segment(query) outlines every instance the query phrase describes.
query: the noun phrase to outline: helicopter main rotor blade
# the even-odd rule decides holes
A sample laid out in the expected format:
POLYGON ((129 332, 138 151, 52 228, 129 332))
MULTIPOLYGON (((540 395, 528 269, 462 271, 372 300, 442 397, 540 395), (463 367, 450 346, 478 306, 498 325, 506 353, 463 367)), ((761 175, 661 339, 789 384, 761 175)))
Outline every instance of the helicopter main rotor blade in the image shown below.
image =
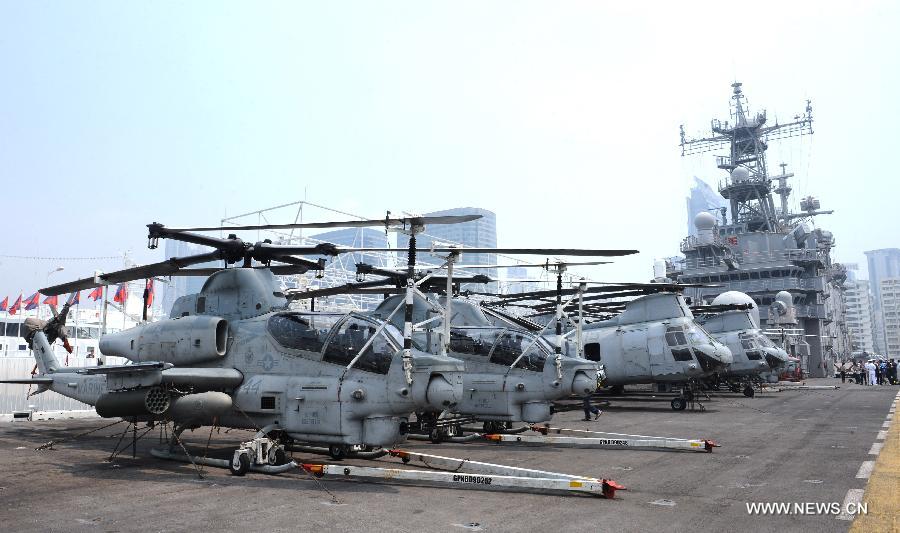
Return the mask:
POLYGON ((219 250, 207 253, 179 258, 171 258, 165 261, 131 268, 99 275, 100 283, 96 283, 94 277, 82 279, 42 289, 38 292, 47 296, 52 296, 84 290, 101 286, 154 277, 171 275, 177 273, 184 267, 195 264, 218 260, 222 259, 222 254, 219 250))
MULTIPOLYGON (((261 269, 268 268, 274 275, 289 275, 302 274, 310 270, 306 265, 272 265, 268 267, 264 266, 254 266, 253 269, 261 269)), ((193 276, 210 276, 224 269, 225 268, 194 268, 190 269, 182 269, 167 275, 176 277, 193 276)))
POLYGON ((372 281, 352 283, 348 283, 340 286, 304 291, 297 289, 290 290, 286 292, 286 297, 291 300, 300 299, 308 299, 327 296, 345 294, 350 294, 362 289, 371 289, 384 286, 384 290, 392 290, 397 289, 396 285, 390 285, 391 280, 372 280, 372 281))
POLYGON ((705 313, 720 313, 728 311, 741 310, 747 310, 752 309, 753 305, 749 304, 721 304, 719 305, 700 305, 690 306, 692 312, 704 314, 705 313))
MULTIPOLYGON (((436 247, 434 248, 421 248, 417 251, 422 254, 433 253, 447 253, 458 252, 464 254, 489 254, 522 255, 565 256, 581 256, 612 257, 629 255, 639 253, 639 250, 615 250, 593 249, 520 248, 473 248, 451 247, 436 247)), ((387 252, 400 253, 407 252, 408 248, 353 248, 346 251, 373 252, 387 252)))
MULTIPOLYGON (((558 262, 549 261, 545 263, 495 265, 473 264, 454 264, 454 269, 491 269, 514 268, 550 268, 560 266, 591 266, 595 265, 612 264, 608 261, 569 262, 558 262)), ((438 266, 424 265, 418 265, 415 268, 419 270, 438 269, 438 266)))
POLYGON ((468 222, 482 218, 482 215, 463 215, 459 216, 430 216, 395 218, 388 218, 377 220, 358 220, 329 222, 253 225, 248 225, 177 228, 166 228, 171 232, 177 233, 181 232, 226 231, 274 230, 310 228, 344 228, 390 226, 401 226, 406 227, 436 224, 454 224, 468 222))

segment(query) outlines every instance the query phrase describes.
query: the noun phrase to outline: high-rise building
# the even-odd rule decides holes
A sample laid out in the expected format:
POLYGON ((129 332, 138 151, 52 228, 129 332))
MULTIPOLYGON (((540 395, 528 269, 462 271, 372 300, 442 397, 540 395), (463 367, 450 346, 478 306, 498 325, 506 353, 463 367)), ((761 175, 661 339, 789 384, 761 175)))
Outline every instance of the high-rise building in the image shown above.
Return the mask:
POLYGON ((881 279, 880 285, 885 348, 884 353, 888 358, 900 359, 900 277, 881 279))
POLYGON ((887 248, 868 251, 864 252, 867 257, 870 287, 873 303, 873 334, 875 341, 875 350, 880 353, 886 352, 885 338, 886 334, 881 299, 881 280, 900 277, 900 248, 887 248))
POLYGON ((881 281, 888 278, 896 278, 900 277, 900 249, 896 248, 877 249, 864 252, 867 257, 869 281, 874 304, 876 309, 880 308, 881 298, 881 281))
POLYGON ((844 295, 845 301, 846 324, 849 333, 853 351, 864 351, 870 353, 876 353, 873 334, 872 300, 870 294, 868 280, 861 280, 849 279, 844 283, 845 289, 844 295))
MULTIPOLYGON (((465 247, 492 248, 497 248, 496 215, 492 211, 471 207, 462 207, 423 214, 423 216, 439 216, 482 215, 482 218, 466 223, 433 225, 427 226, 425 233, 416 235, 417 250, 425 250, 431 247, 432 243, 457 244, 465 247)), ((496 254, 473 254, 464 257, 463 262, 470 264, 491 265, 496 263, 496 254)), ((425 253, 418 254, 417 261, 439 264, 443 262, 442 258, 425 253)), ((403 234, 398 234, 398 248, 408 247, 409 237, 403 234)), ((485 269, 478 272, 497 280, 497 269, 485 269)), ((472 289, 485 289, 473 285, 472 289)), ((495 289, 497 285, 492 283, 490 288, 495 289)), ((401 260, 401 264, 406 262, 401 260)))
POLYGON ((713 212, 717 217, 728 204, 724 198, 704 181, 695 176, 695 186, 690 189, 690 193, 686 200, 688 219, 687 217, 688 235, 693 236, 697 236, 697 231, 693 222, 697 215, 702 212, 713 212))

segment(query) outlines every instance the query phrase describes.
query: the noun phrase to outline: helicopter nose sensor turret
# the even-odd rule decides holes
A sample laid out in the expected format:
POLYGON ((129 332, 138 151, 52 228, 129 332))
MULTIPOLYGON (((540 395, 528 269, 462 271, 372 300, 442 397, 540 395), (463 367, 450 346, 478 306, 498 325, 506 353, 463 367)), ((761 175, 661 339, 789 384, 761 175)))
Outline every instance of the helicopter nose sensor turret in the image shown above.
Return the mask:
POLYGON ((597 387, 597 378, 589 376, 586 372, 578 371, 573 378, 572 387, 572 391, 574 394, 583 395, 593 393, 597 387))
POLYGON ((429 406, 435 409, 442 410, 454 407, 459 401, 460 392, 443 374, 433 374, 426 390, 426 400, 429 406))

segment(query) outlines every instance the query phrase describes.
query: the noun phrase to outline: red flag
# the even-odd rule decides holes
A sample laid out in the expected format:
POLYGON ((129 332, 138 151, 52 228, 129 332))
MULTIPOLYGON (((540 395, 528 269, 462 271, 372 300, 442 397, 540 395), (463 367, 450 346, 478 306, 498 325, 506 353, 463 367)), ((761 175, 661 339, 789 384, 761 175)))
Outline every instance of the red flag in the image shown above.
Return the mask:
POLYGON ((94 289, 89 293, 88 297, 93 299, 95 301, 99 300, 103 295, 103 287, 101 286, 94 289))
POLYGON ((16 301, 13 304, 9 309, 9 314, 11 315, 15 315, 19 310, 21 306, 22 300, 22 295, 20 294, 16 301))
POLYGON ((37 292, 32 295, 24 302, 25 306, 25 310, 32 310, 36 308, 40 305, 40 294, 37 292))
POLYGON ((66 302, 70 305, 78 305, 80 302, 80 291, 76 291, 76 292, 71 294, 66 302))
POLYGON ((145 305, 147 308, 151 307, 154 297, 154 280, 151 278, 146 280, 145 295, 145 305))
POLYGON ((48 296, 48 297, 44 299, 43 304, 47 305, 58 306, 58 296, 53 295, 55 296, 48 296))
POLYGON ((7 311, 8 309, 8 296, 1 301, 0 302, 0 311, 7 311))
POLYGON ((124 307, 127 296, 126 292, 127 284, 120 284, 114 296, 113 301, 121 303, 124 307))

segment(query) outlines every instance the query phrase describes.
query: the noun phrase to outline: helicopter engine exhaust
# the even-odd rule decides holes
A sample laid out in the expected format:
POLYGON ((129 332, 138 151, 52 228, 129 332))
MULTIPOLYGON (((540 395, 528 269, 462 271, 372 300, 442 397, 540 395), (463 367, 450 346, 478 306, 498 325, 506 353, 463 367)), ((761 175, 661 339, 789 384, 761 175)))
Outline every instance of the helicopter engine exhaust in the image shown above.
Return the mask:
POLYGON ((158 361, 178 365, 189 365, 213 360, 223 357, 227 351, 228 321, 219 317, 205 316, 186 316, 178 318, 160 321, 102 337, 99 344, 100 350, 104 355, 123 357, 135 362, 158 361))
POLYGON ((432 374, 426 392, 426 400, 430 406, 440 410, 455 406, 459 402, 460 398, 458 397, 454 387, 442 374, 432 374))

